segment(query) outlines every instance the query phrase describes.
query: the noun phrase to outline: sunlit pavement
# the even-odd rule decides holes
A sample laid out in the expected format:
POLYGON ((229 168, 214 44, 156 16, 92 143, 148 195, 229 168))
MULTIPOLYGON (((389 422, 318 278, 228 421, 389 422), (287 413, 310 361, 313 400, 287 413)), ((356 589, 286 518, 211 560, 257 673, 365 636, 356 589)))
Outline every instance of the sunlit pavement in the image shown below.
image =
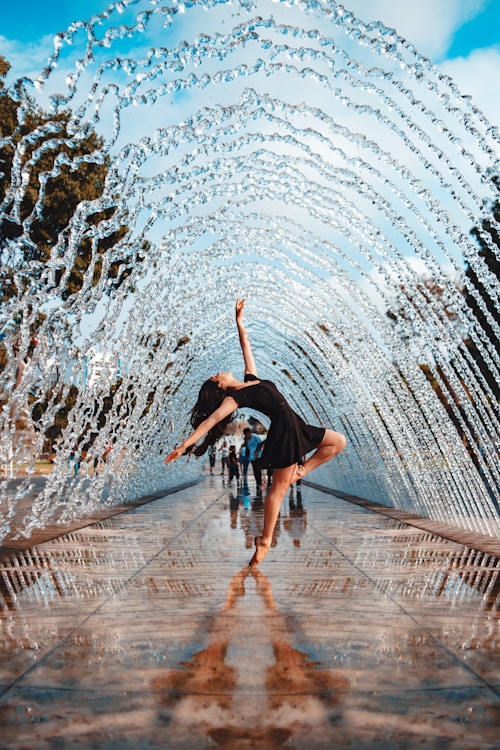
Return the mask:
POLYGON ((284 504, 275 545, 257 571, 248 569, 254 537, 261 530, 262 504, 253 486, 230 489, 218 475, 176 493, 3 559, 1 580, 0 747, 5 748, 261 748, 456 748, 462 750, 500 747, 500 563, 497 557, 406 525, 306 485, 284 504))

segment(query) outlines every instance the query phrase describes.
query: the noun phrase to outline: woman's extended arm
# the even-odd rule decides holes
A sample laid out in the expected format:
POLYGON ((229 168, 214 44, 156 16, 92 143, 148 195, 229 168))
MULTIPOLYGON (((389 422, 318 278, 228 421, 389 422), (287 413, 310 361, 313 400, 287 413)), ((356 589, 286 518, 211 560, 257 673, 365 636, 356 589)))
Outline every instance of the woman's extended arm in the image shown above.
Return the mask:
POLYGON ((245 299, 239 300, 237 298, 236 305, 236 322, 238 330, 240 345, 244 360, 245 370, 245 374, 252 374, 257 376, 256 366, 251 347, 249 338, 243 322, 243 310, 245 302, 245 299))
POLYGON ((231 396, 227 396, 219 407, 195 429, 191 435, 179 446, 174 449, 165 459, 165 465, 178 459, 185 451, 188 448, 209 432, 209 430, 238 408, 238 404, 231 396))

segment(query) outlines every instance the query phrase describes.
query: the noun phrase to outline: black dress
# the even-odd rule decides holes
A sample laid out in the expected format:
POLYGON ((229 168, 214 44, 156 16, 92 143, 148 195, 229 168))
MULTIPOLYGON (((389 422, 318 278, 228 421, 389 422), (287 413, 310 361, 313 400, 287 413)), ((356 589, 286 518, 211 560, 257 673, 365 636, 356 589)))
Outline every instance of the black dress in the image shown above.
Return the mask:
POLYGON ((305 455, 319 446, 325 434, 325 428, 309 425, 294 411, 283 396, 272 382, 268 380, 259 380, 255 375, 247 374, 244 382, 259 381, 256 385, 241 388, 230 393, 240 407, 257 410, 269 417, 271 421, 263 452, 261 458, 261 465, 265 468, 282 468, 290 466, 300 461, 305 455))

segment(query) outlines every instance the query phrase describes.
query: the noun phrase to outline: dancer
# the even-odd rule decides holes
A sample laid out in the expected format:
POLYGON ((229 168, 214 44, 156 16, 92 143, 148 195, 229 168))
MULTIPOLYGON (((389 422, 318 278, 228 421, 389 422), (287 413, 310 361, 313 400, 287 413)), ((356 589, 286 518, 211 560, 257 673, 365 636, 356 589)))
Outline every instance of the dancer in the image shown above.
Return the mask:
POLYGON ((218 373, 207 380, 200 389, 197 401, 191 412, 191 423, 195 430, 165 458, 165 464, 177 460, 181 455, 192 452, 197 456, 203 455, 209 447, 222 437, 228 424, 235 418, 238 407, 244 407, 246 411, 257 410, 269 417, 271 421, 261 458, 261 465, 273 469, 273 482, 265 502, 263 531, 261 536, 255 538, 255 552, 248 566, 253 567, 263 561, 269 551, 282 502, 290 486, 316 468, 341 452, 346 444, 345 437, 339 432, 307 424, 290 406, 271 381, 259 379, 248 335, 243 322, 244 299, 236 301, 236 321, 245 369, 244 382, 237 380, 231 372, 218 373), (302 464, 302 457, 313 451, 312 455, 302 464), (195 448, 195 444, 201 437, 205 439, 195 448))

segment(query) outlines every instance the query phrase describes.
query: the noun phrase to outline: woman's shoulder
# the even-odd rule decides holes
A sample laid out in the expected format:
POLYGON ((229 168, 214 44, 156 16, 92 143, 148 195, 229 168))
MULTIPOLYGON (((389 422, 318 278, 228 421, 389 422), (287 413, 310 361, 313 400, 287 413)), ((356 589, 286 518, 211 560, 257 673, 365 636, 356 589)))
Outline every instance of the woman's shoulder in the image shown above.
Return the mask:
POLYGON ((233 389, 231 391, 230 395, 236 400, 240 399, 245 398, 244 393, 252 389, 251 386, 256 385, 262 382, 257 376, 251 373, 245 373, 244 378, 244 382, 239 384, 233 389))

